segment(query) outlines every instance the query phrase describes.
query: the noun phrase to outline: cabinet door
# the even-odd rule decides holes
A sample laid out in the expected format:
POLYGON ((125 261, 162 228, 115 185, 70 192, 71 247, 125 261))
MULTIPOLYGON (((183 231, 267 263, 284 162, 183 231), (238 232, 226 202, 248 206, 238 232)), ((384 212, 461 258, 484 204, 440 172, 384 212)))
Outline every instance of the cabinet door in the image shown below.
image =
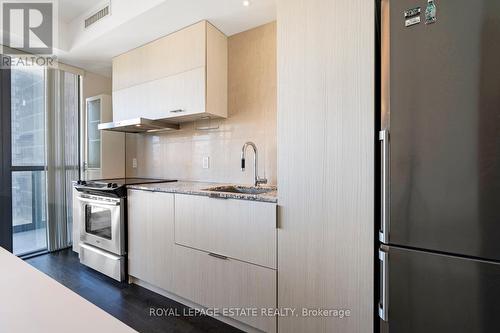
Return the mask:
POLYGON ((205 67, 198 67, 198 68, 178 74, 134 86, 113 92, 113 117, 114 121, 126 120, 139 117, 138 110, 140 111, 140 116, 150 119, 159 119, 204 113, 205 111, 205 67))
POLYGON ((101 121, 101 100, 99 98, 91 100, 87 100, 86 111, 86 132, 87 158, 86 160, 88 169, 99 169, 101 166, 101 134, 98 129, 98 125, 101 121))
POLYGON ((132 190, 128 190, 128 267, 129 275, 144 281, 150 284, 166 290, 171 290, 172 282, 172 268, 174 236, 174 194, 132 190))
POLYGON ((206 61, 206 33, 207 21, 202 21, 140 47, 120 55, 113 59, 113 91, 116 91, 181 73, 200 67, 205 67, 206 61))

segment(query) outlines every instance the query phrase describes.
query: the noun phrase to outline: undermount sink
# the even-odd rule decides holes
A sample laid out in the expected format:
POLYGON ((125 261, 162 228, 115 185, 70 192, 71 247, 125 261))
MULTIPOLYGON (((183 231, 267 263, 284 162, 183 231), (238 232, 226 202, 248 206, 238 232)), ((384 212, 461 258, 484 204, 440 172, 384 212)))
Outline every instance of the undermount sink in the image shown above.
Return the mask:
POLYGON ((244 194, 262 194, 274 191, 275 189, 276 188, 264 187, 253 187, 245 186, 229 185, 227 186, 221 186, 213 187, 205 189, 206 191, 217 192, 235 193, 244 194))

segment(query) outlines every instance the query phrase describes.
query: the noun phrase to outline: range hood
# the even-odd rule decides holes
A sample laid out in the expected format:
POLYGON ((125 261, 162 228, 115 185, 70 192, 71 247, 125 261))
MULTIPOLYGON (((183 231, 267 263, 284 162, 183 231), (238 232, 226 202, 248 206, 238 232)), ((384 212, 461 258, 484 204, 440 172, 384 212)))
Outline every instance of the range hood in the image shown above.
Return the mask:
POLYGON ((98 130, 103 130, 119 132, 134 133, 152 133, 157 132, 178 130, 180 125, 176 124, 169 123, 163 120, 154 120, 142 118, 135 118, 121 121, 104 123, 98 125, 98 130))

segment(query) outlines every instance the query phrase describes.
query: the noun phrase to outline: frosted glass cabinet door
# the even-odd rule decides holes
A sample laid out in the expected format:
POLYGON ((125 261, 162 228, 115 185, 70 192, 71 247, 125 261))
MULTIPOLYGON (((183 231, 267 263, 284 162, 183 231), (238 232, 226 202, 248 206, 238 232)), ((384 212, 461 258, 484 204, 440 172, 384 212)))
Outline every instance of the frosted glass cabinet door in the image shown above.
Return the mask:
POLYGON ((87 168, 92 169, 97 169, 101 167, 101 134, 97 127, 100 122, 101 116, 101 99, 96 99, 87 102, 87 164, 88 162, 87 168))

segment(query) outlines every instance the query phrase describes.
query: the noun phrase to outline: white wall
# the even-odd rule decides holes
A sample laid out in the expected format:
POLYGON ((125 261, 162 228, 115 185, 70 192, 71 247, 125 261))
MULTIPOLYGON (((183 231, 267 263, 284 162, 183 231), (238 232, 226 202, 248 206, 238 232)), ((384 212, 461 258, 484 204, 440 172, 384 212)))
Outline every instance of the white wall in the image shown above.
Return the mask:
POLYGON ((112 79, 107 77, 89 72, 85 72, 82 81, 82 96, 83 96, 82 100, 85 101, 86 98, 102 94, 106 94, 111 95, 112 93, 112 79))
POLYGON ((374 2, 362 0, 278 0, 278 180, 280 215, 278 273, 278 307, 336 309, 350 309, 350 317, 342 319, 330 317, 279 317, 279 332, 288 333, 298 332, 359 333, 373 332, 374 198, 374 2))

